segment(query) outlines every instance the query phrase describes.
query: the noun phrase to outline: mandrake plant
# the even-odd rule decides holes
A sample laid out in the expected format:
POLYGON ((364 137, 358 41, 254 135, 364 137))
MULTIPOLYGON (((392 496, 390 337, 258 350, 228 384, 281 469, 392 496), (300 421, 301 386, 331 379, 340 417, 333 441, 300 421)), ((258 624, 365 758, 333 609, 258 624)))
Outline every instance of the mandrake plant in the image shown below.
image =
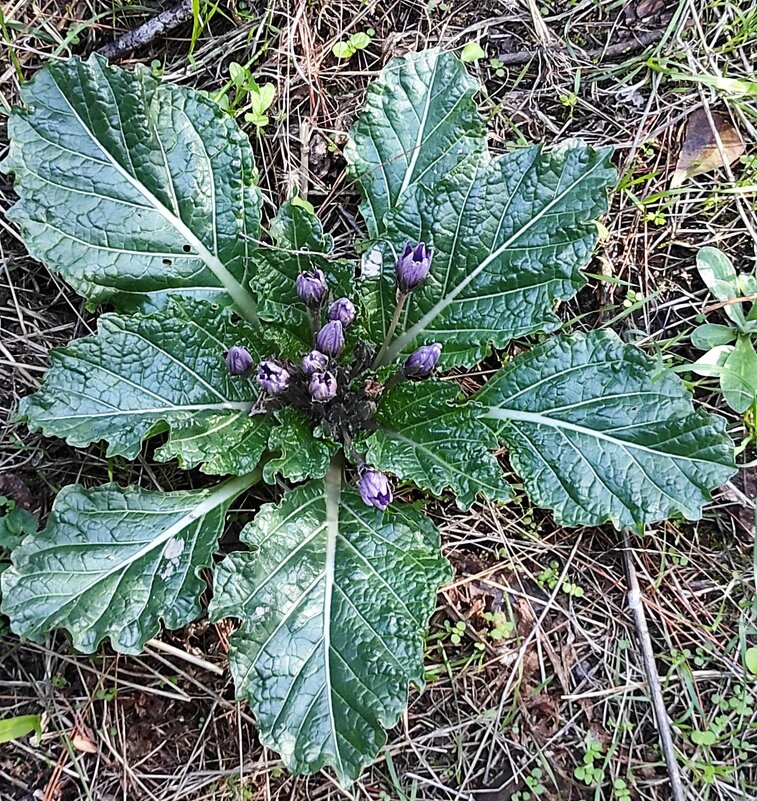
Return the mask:
POLYGON ((506 503, 512 491, 492 450, 506 443, 512 466, 535 504, 552 509, 559 524, 636 528, 674 515, 697 519, 711 492, 734 472, 733 449, 722 419, 693 408, 690 394, 674 374, 609 331, 552 336, 506 363, 470 398, 446 371, 474 366, 515 339, 560 328, 554 307, 580 290, 615 176, 609 153, 572 140, 550 151, 530 145, 493 157, 473 98, 478 86, 453 54, 428 50, 392 60, 370 88, 345 150, 349 173, 361 189, 365 232, 360 263, 339 256, 307 202, 292 197, 262 229, 262 201, 250 145, 231 117, 202 93, 157 82, 145 68, 122 72, 96 56, 49 65, 23 87, 24 104, 10 119, 11 146, 2 170, 13 173, 19 200, 10 212, 32 255, 64 278, 92 309, 109 303, 95 333, 54 352, 40 391, 22 401, 19 418, 31 428, 81 447, 105 440, 108 457, 136 458, 146 438, 161 437, 154 457, 227 479, 196 489, 164 493, 113 484, 61 488, 45 530, 24 536, 2 578, 2 608, 16 633, 31 640, 64 628, 78 651, 92 653, 106 637, 119 652, 136 654, 161 626, 177 629, 200 615, 201 569, 214 568, 210 619, 237 618, 228 656, 239 698, 250 702, 264 744, 278 751, 289 770, 308 773, 329 765, 346 786, 373 760, 407 703, 408 684, 422 685, 424 638, 438 587, 452 576, 436 529, 421 504, 392 500, 393 486, 454 498, 463 510, 479 499, 506 503), (265 504, 240 534, 244 549, 214 560, 227 512, 236 498, 260 481, 284 487, 279 502, 265 504))

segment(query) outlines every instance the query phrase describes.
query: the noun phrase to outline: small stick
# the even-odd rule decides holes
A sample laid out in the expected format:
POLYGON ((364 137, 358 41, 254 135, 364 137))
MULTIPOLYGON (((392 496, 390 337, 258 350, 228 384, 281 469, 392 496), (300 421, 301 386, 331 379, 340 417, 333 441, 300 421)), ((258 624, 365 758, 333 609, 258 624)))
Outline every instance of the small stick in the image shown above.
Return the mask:
POLYGON ((147 44, 156 38, 178 26, 192 16, 192 0, 182 0, 178 4, 161 12, 137 28, 124 34, 114 41, 103 46, 97 51, 103 56, 109 59, 117 58, 127 52, 147 44))
MULTIPOLYGON (((582 51, 582 55, 587 59, 599 59, 601 63, 630 53, 634 51, 641 50, 660 39, 665 32, 665 29, 641 32, 632 38, 599 48, 582 51)), ((538 50, 527 50, 501 54, 497 57, 502 66, 514 66, 529 62, 542 52, 559 52, 555 46, 546 46, 538 50)))
POLYGON ((156 649, 164 652, 201 668, 209 671, 218 675, 224 675, 224 669, 201 658, 193 655, 176 647, 156 639, 151 639, 146 644, 156 649))
POLYGON ((757 294, 753 294, 751 295, 729 299, 716 304, 710 305, 703 310, 704 315, 711 312, 725 307, 730 305, 751 302, 757 301, 757 294))
POLYGON ((633 614, 637 636, 641 648, 645 672, 652 699, 660 742, 664 755, 671 788, 671 798, 675 801, 684 801, 685 797, 674 746, 670 724, 662 693, 644 608, 642 595, 633 561, 629 532, 624 530, 624 554, 628 585, 628 604, 633 614))

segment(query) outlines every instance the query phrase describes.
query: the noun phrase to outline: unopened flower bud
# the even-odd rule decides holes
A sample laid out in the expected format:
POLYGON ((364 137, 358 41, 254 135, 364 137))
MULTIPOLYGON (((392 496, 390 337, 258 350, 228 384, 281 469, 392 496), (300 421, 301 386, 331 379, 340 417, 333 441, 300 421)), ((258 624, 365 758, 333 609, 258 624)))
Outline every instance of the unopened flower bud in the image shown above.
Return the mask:
POLYGON ((337 394, 337 381, 335 376, 329 371, 315 372, 311 377, 309 384, 309 391, 314 401, 321 402, 325 402, 330 400, 337 394))
POLYGON ((404 375, 408 378, 425 378, 432 372, 438 362, 442 351, 442 347, 441 343, 432 343, 434 344, 421 346, 409 356, 405 362, 403 369, 404 375))
POLYGON ((322 300, 328 289, 324 273, 319 268, 312 271, 305 271, 299 274, 296 279, 296 290, 299 298, 307 304, 313 306, 317 306, 322 300))
POLYGON ((227 368, 231 375, 241 375, 247 372, 251 367, 253 363, 253 359, 250 353, 242 346, 234 345, 227 351, 225 359, 227 368))
POLYGON ((388 478, 384 473, 372 468, 363 467, 360 472, 360 476, 358 482, 358 489, 362 499, 367 505, 372 506, 383 511, 388 507, 392 500, 392 491, 388 478))
POLYGON ((257 374, 257 381, 264 391, 272 395, 282 394, 288 387, 290 377, 289 372, 283 367, 273 360, 264 360, 259 366, 257 374))
POLYGON ((424 243, 420 243, 414 247, 408 241, 396 265, 397 286, 402 294, 407 294, 417 288, 429 274, 432 257, 432 252, 424 243))
POLYGON ((339 320, 344 327, 348 327, 355 319, 356 315, 356 310, 352 301, 347 298, 340 298, 330 305, 328 312, 328 319, 332 321, 339 320))
POLYGON ((322 327, 319 331, 316 337, 316 345, 318 350, 329 356, 336 357, 340 353, 344 346, 345 342, 343 327, 342 323, 338 320, 332 320, 322 327))
POLYGON ((317 372, 322 372, 327 368, 329 361, 328 357, 315 349, 303 357, 301 365, 303 371, 305 375, 310 376, 317 372))

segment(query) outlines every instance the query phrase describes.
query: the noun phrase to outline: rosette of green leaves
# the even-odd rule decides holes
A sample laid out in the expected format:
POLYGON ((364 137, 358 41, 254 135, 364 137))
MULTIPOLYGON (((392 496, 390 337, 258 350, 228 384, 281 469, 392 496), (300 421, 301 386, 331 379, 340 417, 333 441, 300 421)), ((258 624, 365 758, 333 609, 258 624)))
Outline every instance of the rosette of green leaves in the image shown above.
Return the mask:
MULTIPOLYGON (((419 344, 443 343, 443 366, 471 366, 515 338, 558 328, 555 305, 579 291, 614 177, 608 153, 572 141, 550 151, 528 146, 494 157, 473 99, 478 86, 455 56, 432 49, 391 61, 371 88, 345 150, 351 175, 359 186, 370 245, 356 281, 356 265, 337 257, 321 223, 302 202, 287 202, 264 231, 252 151, 232 119, 201 92, 159 83, 145 70, 121 71, 96 56, 49 65, 24 86, 24 106, 10 118, 11 149, 2 169, 14 173, 19 200, 10 212, 32 254, 65 279, 93 307, 110 303, 93 334, 54 352, 42 388, 22 404, 19 417, 31 427, 80 447, 105 441, 108 455, 135 458, 146 439, 161 436, 155 457, 228 479, 180 492, 75 485, 61 490, 45 530, 25 536, 2 577, 3 607, 17 633, 34 639, 63 627, 80 650, 91 651, 106 637, 117 650, 134 654, 164 625, 179 628, 200 613, 201 570, 211 564, 232 501, 259 480, 288 482, 280 502, 265 504, 240 536, 249 549, 228 555, 216 569, 212 618, 237 617, 241 625, 231 639, 230 661, 239 696, 249 701, 265 741, 292 770, 310 772, 329 765, 346 786, 375 756, 406 704, 408 684, 422 685, 424 636, 438 586, 450 576, 437 529, 417 505, 393 503, 385 513, 367 507, 343 481, 341 445, 312 430, 307 418, 292 407, 258 415, 262 400, 253 381, 226 371, 223 353, 236 344, 255 357, 298 358, 311 347, 311 319, 296 295, 295 278, 303 269, 323 269, 335 296, 351 296, 360 313, 343 358, 347 362, 358 335, 383 351, 388 374, 419 344), (425 241, 435 253, 430 277, 409 297, 393 339, 385 342, 395 306, 393 264, 406 241, 425 241)), ((607 334, 556 337, 505 366, 471 399, 450 379, 397 384, 380 397, 373 428, 356 443, 372 465, 434 496, 452 493, 463 508, 480 501, 505 501, 511 493, 492 451, 505 443, 530 495, 567 524, 641 525, 675 514, 697 517, 710 492, 733 472, 732 447, 720 419, 695 410, 681 382, 636 349, 607 334)))

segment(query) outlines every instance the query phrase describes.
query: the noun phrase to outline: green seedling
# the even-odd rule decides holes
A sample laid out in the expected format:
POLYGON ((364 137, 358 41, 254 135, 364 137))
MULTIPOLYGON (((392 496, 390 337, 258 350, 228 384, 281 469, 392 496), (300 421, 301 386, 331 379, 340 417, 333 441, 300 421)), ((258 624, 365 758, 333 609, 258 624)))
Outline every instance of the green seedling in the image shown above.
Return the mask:
POLYGON ((220 90, 213 95, 213 99, 226 111, 235 116, 237 111, 245 108, 250 109, 243 114, 245 121, 253 124, 259 132, 269 123, 269 117, 266 112, 270 109, 275 97, 276 91, 275 85, 270 83, 258 84, 248 67, 233 61, 229 66, 230 82, 220 90))
POLYGON ((604 778, 604 772, 601 767, 597 767, 595 763, 601 760, 604 750, 604 748, 596 736, 590 732, 586 734, 585 745, 585 751, 582 764, 574 769, 574 776, 588 787, 592 787, 600 785, 604 778))
POLYGON ((579 585, 566 580, 563 583, 561 588, 564 593, 572 597, 580 598, 584 596, 584 589, 579 585))
POLYGON ((698 252, 696 265, 700 276, 711 293, 719 302, 707 308, 711 312, 721 312, 726 317, 726 324, 705 322, 692 331, 691 340, 694 347, 706 353, 688 367, 697 375, 718 377, 722 394, 728 406, 736 412, 744 415, 750 427, 752 439, 757 435, 755 420, 757 413, 757 355, 754 344, 757 334, 757 278, 754 273, 737 273, 730 259, 721 251, 712 247, 705 247, 698 252))
POLYGON ((118 696, 118 691, 117 687, 113 687, 109 688, 98 688, 95 692, 95 699, 110 702, 114 700, 118 696))
POLYGON ((574 77, 574 81, 573 90, 559 96, 559 100, 563 106, 571 111, 577 106, 580 96, 581 74, 580 70, 576 70, 574 77))
POLYGON ((658 209, 645 213, 644 218, 644 222, 653 224, 657 226, 661 226, 665 225, 667 219, 665 213, 658 209))
POLYGON ((642 303, 644 300, 644 294, 629 288, 622 303, 623 309, 628 309, 642 303))
POLYGON ((537 577, 537 581, 544 589, 553 590, 557 584, 559 575, 559 562, 556 560, 551 560, 548 567, 543 570, 537 577))
POLYGON ((546 786, 542 783, 543 771, 537 767, 532 769, 528 776, 525 777, 525 784, 527 789, 516 791, 512 796, 512 801, 533 801, 546 793, 546 786))
POLYGON ((375 33, 374 29, 369 29, 365 32, 357 32, 353 34, 347 39, 335 43, 332 48, 332 53, 337 59, 348 60, 358 51, 366 49, 371 43, 375 33))
POLYGON ((449 636, 450 642, 454 645, 459 645, 465 635, 466 629, 466 623, 463 621, 458 621, 453 624, 449 620, 445 620, 444 625, 445 631, 449 636))
POLYGON ((487 635, 494 641, 497 642, 510 636, 514 629, 514 623, 508 619, 503 611, 498 611, 494 612, 485 612, 482 617, 492 626, 487 635))
POLYGON ((631 797, 630 790, 625 779, 619 777, 613 781, 613 794, 616 801, 630 801, 631 797))
MULTIPOLYGON (((537 582, 544 588, 550 591, 554 590, 558 583, 560 571, 560 564, 558 560, 551 560, 548 567, 541 572, 537 577, 537 582)), ((583 597, 585 593, 581 586, 566 579, 562 583, 561 588, 562 592, 572 597, 583 597)))

